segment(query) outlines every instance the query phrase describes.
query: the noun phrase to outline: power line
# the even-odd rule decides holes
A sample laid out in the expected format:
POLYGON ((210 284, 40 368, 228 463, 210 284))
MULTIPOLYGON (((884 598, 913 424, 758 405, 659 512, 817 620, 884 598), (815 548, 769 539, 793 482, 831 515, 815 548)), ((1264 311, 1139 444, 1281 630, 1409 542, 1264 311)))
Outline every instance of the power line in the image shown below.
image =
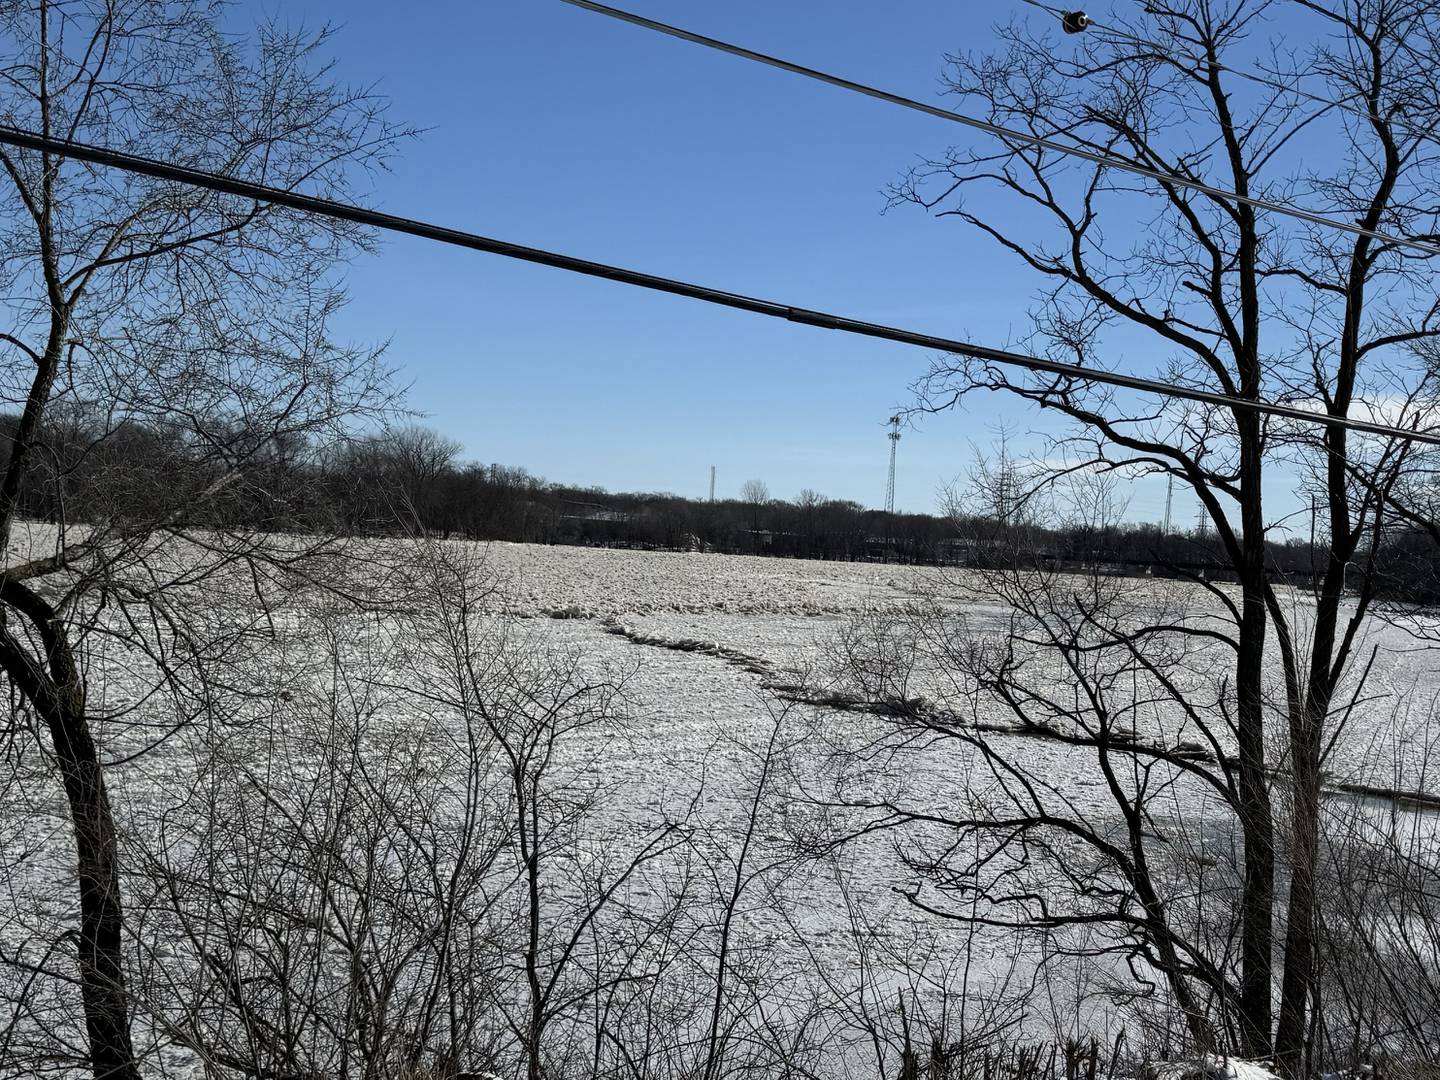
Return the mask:
POLYGON ((1089 368, 978 344, 850 318, 500 240, 470 232, 99 147, 0 125, 0 143, 70 158, 339 220, 453 245, 802 324, 924 348, 1056 376, 1248 412, 1440 446, 1440 432, 1431 433, 1347 417, 1333 416, 1278 403, 1245 399, 1118 372, 1089 368))
POLYGON ((904 96, 632 13, 588 0, 561 0, 561 2, 650 30, 941 119, 978 130, 998 138, 1086 160, 1096 164, 1156 180, 1163 184, 1197 191, 1215 198, 1233 201, 1339 231, 1421 251, 1431 255, 1440 255, 1440 245, 1376 230, 1277 201, 1241 194, 1206 182, 1157 169, 1059 141, 1051 137, 1036 135, 919 101, 904 96))
MULTIPOLYGON (((1098 31, 1153 51, 1170 59, 1213 68, 1266 87, 1302 98, 1317 104, 1347 112, 1368 121, 1384 119, 1367 109, 1358 108, 1345 102, 1312 93, 1282 80, 1191 55, 1187 52, 1169 47, 1139 35, 1087 18, 1087 31, 1098 31)), ((1417 136, 1430 137, 1433 132, 1397 117, 1384 120, 1417 136)), ((1020 0, 1061 20, 1067 14, 1065 10, 1038 0, 1020 0)))

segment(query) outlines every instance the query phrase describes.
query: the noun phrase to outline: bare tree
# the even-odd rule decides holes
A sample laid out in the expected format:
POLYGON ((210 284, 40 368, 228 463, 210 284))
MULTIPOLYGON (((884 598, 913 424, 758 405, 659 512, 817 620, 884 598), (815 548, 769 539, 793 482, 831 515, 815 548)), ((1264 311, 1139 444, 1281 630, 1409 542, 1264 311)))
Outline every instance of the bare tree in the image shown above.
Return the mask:
POLYGON ((453 469, 463 446, 457 441, 446 437, 431 429, 413 425, 381 437, 382 450, 394 473, 394 488, 401 505, 397 509, 423 529, 437 528, 444 511, 443 481, 453 469))
MULTIPOLYGON (((328 338, 327 322, 342 300, 326 272, 365 236, 347 227, 167 182, 107 173, 53 154, 6 149, 0 156, 6 182, 0 260, 9 326, 2 394, 21 411, 0 479, 1 667, 21 710, 36 717, 67 801, 78 865, 78 978, 91 1064, 98 1077, 136 1077, 122 948, 120 855, 105 777, 105 759, 140 752, 157 729, 130 742, 97 737, 97 707, 87 682, 93 652, 108 640, 147 658, 156 688, 178 686, 228 639, 205 606, 170 602, 176 591, 238 562, 277 565, 247 532, 198 532, 195 527, 234 521, 226 508, 245 493, 249 464, 285 441, 341 438, 347 420, 385 405, 385 375, 373 351, 343 347, 328 338), (128 431, 149 430, 165 440, 164 480, 116 516, 70 521, 54 470, 53 528, 38 534, 21 520, 21 486, 45 464, 47 431, 67 410, 88 418, 87 451, 98 454, 128 431)), ((214 5, 200 0, 37 0, 6 8, 0 20, 6 75, 0 111, 16 126, 283 187, 346 198, 354 171, 378 164, 396 139, 372 94, 335 84, 321 57, 327 39, 264 26, 252 40, 234 37, 214 5)), ((104 480, 119 490, 142 478, 122 468, 104 480)), ((277 556, 299 570, 299 551, 277 556)))
POLYGON ((501 1059, 506 1033, 494 1017, 503 995, 508 958, 495 909, 511 841, 504 808, 504 784, 488 734, 417 704, 397 676, 412 669, 413 653, 392 614, 309 610, 304 629, 267 649, 262 663, 281 670, 282 695, 260 722, 243 727, 218 724, 189 740, 195 778, 181 794, 139 817, 145 828, 130 841, 134 991, 152 1027, 208 1065, 242 1076, 309 1075, 396 1076, 410 1071, 489 1067, 501 1059))
POLYGON ((752 541, 752 550, 758 551, 759 545, 761 511, 769 505, 771 497, 768 487, 762 479, 751 479, 743 483, 741 491, 741 500, 749 507, 752 541))
POLYGON ((687 844, 688 826, 664 807, 644 809, 661 817, 627 844, 619 837, 597 844, 594 821, 609 790, 596 747, 623 740, 626 671, 592 670, 575 653, 527 640, 516 624, 489 619, 482 602, 489 591, 482 561, 462 550, 433 549, 427 561, 429 624, 420 637, 433 677, 411 692, 488 739, 503 792, 500 810, 507 820, 514 877, 502 901, 519 936, 508 962, 519 970, 514 996, 499 1003, 514 1034, 525 1074, 533 1080, 575 1068, 590 1055, 590 1075, 597 1073, 599 1046, 585 1054, 580 1017, 590 1003, 620 986, 656 978, 649 947, 670 914, 664 907, 630 903, 629 892, 653 866, 661 866, 687 844), (630 939, 610 935, 607 921, 621 913, 650 929, 630 939))
MULTIPOLYGON (((1069 159, 1033 145, 1006 141, 994 152, 954 150, 914 170, 893 193, 988 237, 1042 281, 1032 348, 1099 367, 1117 331, 1143 335, 1165 358, 1165 378, 1240 398, 1305 401, 1334 418, 1383 416, 1401 425, 1430 426, 1435 370, 1422 359, 1440 333, 1429 255, 1392 241, 1299 224, 1212 189, 1319 206, 1366 229, 1434 241, 1437 103, 1431 72, 1437 40, 1434 6, 1409 0, 1298 3, 1288 52, 1258 39, 1272 5, 1261 0, 1176 1, 1156 4, 1066 45, 1017 23, 1003 29, 997 55, 950 57, 949 88, 993 121, 1213 188, 1207 191, 1069 159), (1324 166, 1290 167, 1306 139, 1325 140, 1324 166), (1007 218, 963 197, 983 189, 1025 215, 1007 218), (1106 226, 1139 214, 1144 234, 1128 239, 1106 226), (1239 79, 1258 53, 1268 74, 1259 84, 1239 79), (1294 44, 1307 30, 1316 44, 1296 56, 1294 44)), ((1330 737, 1364 673, 1354 645, 1375 598, 1376 561, 1389 527, 1406 512, 1400 483, 1415 453, 1407 444, 1266 420, 1253 411, 1144 402, 1079 379, 1016 376, 996 365, 951 358, 938 362, 921 386, 923 408, 942 410, 977 390, 1005 393, 1074 421, 1050 452, 1075 467, 1168 476, 1200 502, 1240 595, 1203 583, 1216 607, 1200 621, 1148 621, 1125 630, 1111 596, 1067 605, 1058 627, 1042 609, 1045 592, 1013 577, 1014 595, 1085 694, 1104 683, 1074 668, 1084 656, 1127 653, 1172 708, 1214 734, 1218 771, 1167 753, 1159 761, 1216 789, 1238 824, 1244 872, 1238 895, 1238 948, 1153 957, 1167 972, 1213 984, 1235 980, 1225 1011, 1238 1021, 1238 1047, 1253 1055, 1275 1054, 1287 1075, 1301 1075, 1316 993, 1316 888, 1322 766, 1330 737), (1271 499, 1282 476, 1303 477, 1321 509, 1326 544, 1309 615, 1287 602, 1286 581, 1267 564, 1266 537, 1294 509, 1271 499), (1214 655, 1212 691, 1171 684, 1152 652, 1175 658, 1201 646, 1214 655), (1284 765, 1284 796, 1277 805, 1274 776, 1284 765)), ((1024 724, 1045 725, 1056 705, 1016 656, 971 669, 986 693, 1024 724)), ((1116 772, 1114 803, 1141 841, 1109 859, 1141 871, 1145 813, 1116 772)), ((1116 757, 1113 729, 1092 700, 1085 720, 1063 709, 1101 759, 1116 757)), ((1017 785, 1037 779, 997 743, 980 748, 1017 785)), ((1122 771, 1133 779, 1153 773, 1151 751, 1124 750, 1122 771)), ((1136 927, 1157 950, 1174 931, 1144 913, 1136 927)), ((1140 877, 1128 875, 1135 898, 1154 911, 1140 877)), ((1069 830, 1073 817, 1046 811, 1048 824, 1069 830)))

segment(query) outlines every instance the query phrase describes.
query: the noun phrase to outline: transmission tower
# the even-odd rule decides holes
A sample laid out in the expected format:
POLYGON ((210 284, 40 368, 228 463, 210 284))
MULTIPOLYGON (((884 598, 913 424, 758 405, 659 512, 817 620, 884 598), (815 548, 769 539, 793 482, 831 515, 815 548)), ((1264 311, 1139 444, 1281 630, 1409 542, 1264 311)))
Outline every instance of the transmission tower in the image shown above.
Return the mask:
POLYGON ((901 437, 899 429, 901 417, 897 415, 889 419, 891 430, 888 435, 891 444, 890 449, 889 468, 885 504, 885 512, 892 515, 894 511, 896 460, 898 444, 901 437))
POLYGON ((1171 532, 1172 525, 1173 473, 1167 476, 1167 490, 1162 535, 1169 536, 1171 532))

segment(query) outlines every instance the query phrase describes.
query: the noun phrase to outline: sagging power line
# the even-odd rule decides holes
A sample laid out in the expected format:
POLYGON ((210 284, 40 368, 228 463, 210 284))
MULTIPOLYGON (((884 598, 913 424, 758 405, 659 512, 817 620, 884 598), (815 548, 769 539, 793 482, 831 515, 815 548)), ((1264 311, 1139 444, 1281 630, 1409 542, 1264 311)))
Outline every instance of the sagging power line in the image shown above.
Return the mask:
POLYGON ((1188 189, 1221 199, 1288 216, 1312 224, 1439 256, 1440 244, 1380 231, 1274 200, 1247 195, 1193 178, 1132 162, 1046 136, 1037 135, 927 103, 803 65, 589 0, 561 0, 563 3, 722 52, 947 121, 963 125, 1000 139, 1081 159, 1103 166, 1152 179, 1162 184, 1188 189))
POLYGON ((334 219, 502 256, 810 326, 914 346, 1087 383, 1093 383, 1236 410, 1440 446, 1440 432, 1423 431, 1317 412, 1279 403, 1247 399, 1128 374, 1087 367, 837 315, 509 242, 449 227, 90 145, 0 125, 0 143, 78 160, 334 219))

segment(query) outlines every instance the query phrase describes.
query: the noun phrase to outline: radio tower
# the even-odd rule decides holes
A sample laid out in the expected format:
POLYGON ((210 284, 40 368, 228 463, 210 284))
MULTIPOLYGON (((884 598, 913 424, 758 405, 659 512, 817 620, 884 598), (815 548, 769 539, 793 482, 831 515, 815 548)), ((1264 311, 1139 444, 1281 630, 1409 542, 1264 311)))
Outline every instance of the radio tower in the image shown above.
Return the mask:
POLYGON ((888 422, 892 428, 888 435, 891 445, 890 449, 889 468, 885 504, 885 513, 893 515, 894 510, 896 461, 896 455, 899 441, 901 437, 899 429, 901 417, 896 415, 890 418, 888 422))

